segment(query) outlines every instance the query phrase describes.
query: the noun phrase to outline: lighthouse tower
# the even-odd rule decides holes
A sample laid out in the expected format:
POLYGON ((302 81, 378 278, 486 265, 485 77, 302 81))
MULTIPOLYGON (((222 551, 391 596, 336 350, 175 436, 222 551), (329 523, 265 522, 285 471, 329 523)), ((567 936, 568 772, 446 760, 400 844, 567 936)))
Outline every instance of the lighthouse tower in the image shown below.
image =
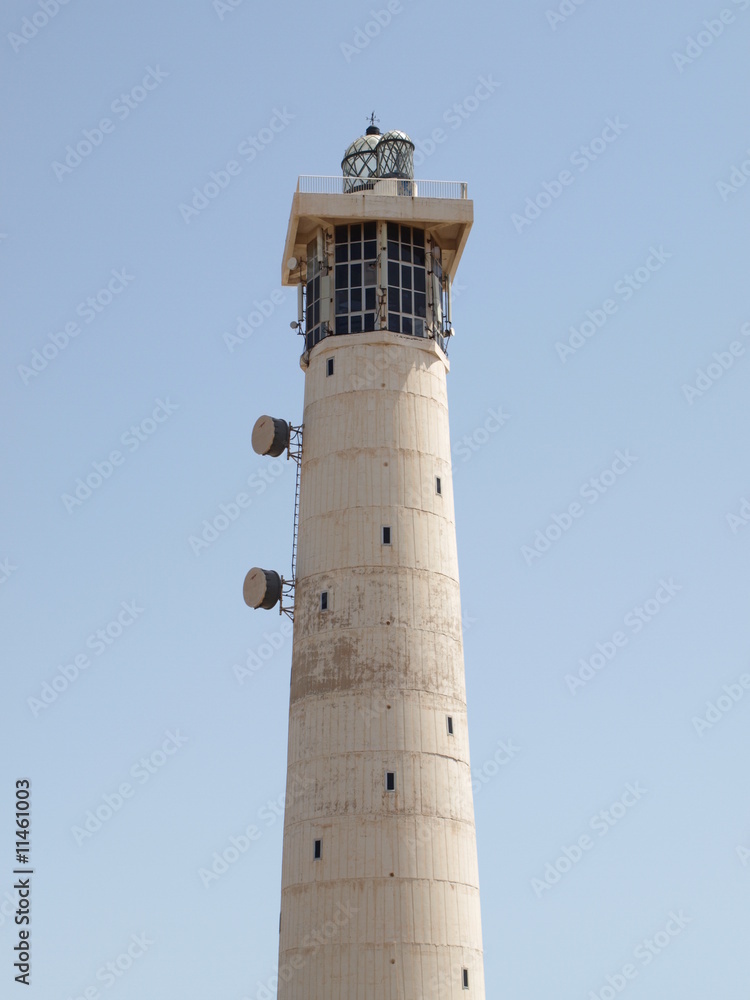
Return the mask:
POLYGON ((279 950, 278 1000, 485 1000, 475 829, 471 784, 447 395, 447 346, 452 333, 450 288, 472 223, 473 208, 464 183, 416 181, 413 175, 413 142, 401 131, 381 133, 374 124, 346 150, 341 177, 300 177, 292 205, 282 267, 283 283, 297 286, 305 389, 302 426, 262 416, 253 431, 253 447, 262 454, 290 453, 298 462, 298 502, 295 506, 295 550, 291 580, 260 568, 249 571, 244 598, 253 608, 280 605, 294 620, 279 950))

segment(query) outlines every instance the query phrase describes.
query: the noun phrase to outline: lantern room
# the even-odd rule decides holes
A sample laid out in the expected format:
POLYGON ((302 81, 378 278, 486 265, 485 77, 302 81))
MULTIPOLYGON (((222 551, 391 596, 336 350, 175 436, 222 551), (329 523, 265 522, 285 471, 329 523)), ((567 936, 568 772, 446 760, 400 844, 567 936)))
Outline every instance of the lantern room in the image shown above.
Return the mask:
POLYGON ((374 124, 344 152, 341 177, 300 176, 289 221, 282 271, 283 284, 298 286, 298 319, 294 326, 304 338, 303 365, 316 345, 325 338, 382 330, 401 335, 434 339, 444 352, 453 333, 451 286, 474 217, 466 183, 415 180, 413 174, 414 145, 407 134, 396 130, 381 134, 374 124))

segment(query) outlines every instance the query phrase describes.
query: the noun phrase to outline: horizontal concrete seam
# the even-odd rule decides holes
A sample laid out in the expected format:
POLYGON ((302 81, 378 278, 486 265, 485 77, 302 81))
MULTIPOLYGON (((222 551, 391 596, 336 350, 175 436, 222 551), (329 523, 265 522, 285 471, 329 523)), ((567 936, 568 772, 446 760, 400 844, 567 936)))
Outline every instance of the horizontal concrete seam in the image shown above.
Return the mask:
MULTIPOLYGON (((467 706, 465 701, 454 702, 450 695, 440 694, 435 691, 425 691, 419 688, 418 693, 437 699, 446 708, 463 708, 465 715, 467 706)), ((388 688, 388 695, 384 694, 380 689, 375 690, 368 685, 368 687, 361 689, 371 694, 387 700, 392 694, 395 698, 400 694, 414 694, 414 688, 404 687, 396 687, 388 688)), ((349 695, 342 695, 336 694, 336 703, 349 697, 354 698, 359 697, 355 694, 349 695)), ((315 696, 322 701, 331 700, 329 695, 320 694, 315 696)), ((428 704, 426 707, 429 709, 436 707, 428 704)))
MULTIPOLYGON (((347 689, 345 693, 336 695, 335 701, 344 700, 349 697, 353 702, 357 700, 357 695, 363 693, 373 694, 371 687, 362 687, 352 694, 352 689, 347 689)), ((453 711, 455 719, 457 711, 452 701, 450 706, 438 705, 418 706, 423 707, 426 712, 437 712, 441 714, 444 712, 446 707, 453 711)), ((432 692, 425 692, 420 689, 405 689, 399 693, 412 695, 415 694, 419 695, 427 693, 432 694, 432 692)), ((331 701, 330 696, 321 694, 306 696, 311 699, 319 700, 323 702, 331 701)), ((453 760, 455 755, 435 753, 434 756, 444 756, 453 760)), ((462 740, 454 735, 449 738, 456 740, 458 746, 462 740)), ((387 698, 392 698, 391 693, 383 697, 383 702, 387 698)), ((290 722, 294 721, 296 725, 297 720, 290 715, 290 722)), ((432 753, 432 751, 415 751, 417 752, 432 753)), ((461 761, 464 758, 458 757, 454 758, 461 761)), ((385 712, 378 712, 378 715, 385 714, 385 712)), ((359 706, 354 706, 358 712, 359 706)), ((415 701, 414 704, 420 704, 415 701)), ((463 715, 466 716, 465 710, 463 715)))
MULTIPOLYGON (((361 400, 364 393, 375 393, 381 399, 388 394, 401 398, 408 396, 428 400, 446 412, 450 409, 447 400, 447 382, 443 374, 431 372, 429 366, 416 369, 412 367, 397 369, 396 378, 403 383, 412 383, 383 388, 374 384, 378 378, 383 379, 391 368, 384 368, 371 379, 367 385, 357 388, 320 385, 321 394, 312 398, 306 407, 310 410, 333 399, 344 399, 356 397, 361 400), (423 385, 422 375, 432 382, 427 386, 423 385), (434 391, 424 391, 430 389, 434 391)), ((357 366, 354 365, 351 374, 359 377, 357 366)), ((365 368, 370 359, 362 357, 365 368)), ((372 344, 367 346, 378 348, 383 345, 372 344)))
POLYGON ((460 588, 458 578, 432 568, 412 566, 382 564, 378 565, 355 564, 344 566, 335 567, 328 570, 322 570, 297 579, 297 586, 310 581, 319 580, 333 573, 353 573, 353 571, 366 571, 370 574, 385 570, 391 575, 395 572, 406 574, 411 574, 416 577, 424 576, 430 579, 438 577, 454 585, 456 589, 460 588))
POLYGON ((330 507, 321 513, 312 514, 300 520, 300 525, 308 525, 316 521, 321 521, 328 517, 334 516, 338 519, 343 511, 356 511, 369 512, 376 511, 396 514, 400 511, 412 511, 433 518, 443 524, 455 528, 455 520, 443 514, 414 505, 394 503, 395 504, 371 504, 351 505, 336 507, 330 507))
MULTIPOLYGON (((391 876, 357 876, 327 879, 311 879, 311 881, 290 883, 284 886, 282 893, 293 889, 319 885, 331 886, 342 883, 363 882, 381 882, 385 885, 392 886, 391 876)), ((462 887, 479 893, 479 885, 447 879, 410 876, 400 876, 394 876, 395 882, 402 882, 449 885, 455 887, 462 887)))
POLYGON ((352 757, 356 758, 365 756, 386 755, 392 754, 431 759, 439 759, 453 761, 457 764, 470 768, 470 761, 452 755, 417 749, 410 750, 406 749, 393 749, 389 748, 381 749, 373 748, 360 750, 349 750, 339 753, 333 752, 307 758, 299 758, 294 764, 288 763, 288 770, 299 764, 315 763, 317 761, 330 761, 352 757))
POLYGON ((317 825, 344 821, 361 821, 374 822, 385 820, 399 819, 404 821, 417 819, 442 824, 450 824, 465 828, 465 831, 475 835, 476 823, 474 818, 459 818, 430 814, 398 812, 394 811, 386 813, 381 812, 328 814, 318 817, 307 817, 297 820, 285 820, 284 831, 291 832, 313 823, 317 825))
POLYGON ((398 630, 405 630, 410 632, 444 636, 458 643, 462 643, 462 633, 449 632, 444 630, 426 627, 422 628, 414 625, 408 625, 377 623, 379 624, 366 624, 349 626, 345 627, 341 626, 328 625, 314 631, 310 630, 304 636, 300 636, 295 645, 295 650, 304 649, 306 640, 312 640, 320 636, 330 637, 337 633, 342 634, 355 632, 360 633, 365 630, 386 629, 391 631, 398 630))

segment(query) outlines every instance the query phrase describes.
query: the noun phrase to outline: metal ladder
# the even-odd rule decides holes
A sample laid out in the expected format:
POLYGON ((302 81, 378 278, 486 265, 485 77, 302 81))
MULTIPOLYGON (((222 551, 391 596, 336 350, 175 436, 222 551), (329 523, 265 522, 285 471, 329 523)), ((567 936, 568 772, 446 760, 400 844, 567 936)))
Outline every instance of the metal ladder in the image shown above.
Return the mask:
POLYGON ((282 598, 280 602, 280 614, 286 614, 293 622, 294 616, 294 606, 297 566, 296 568, 300 501, 300 485, 303 430, 304 425, 296 426, 289 424, 290 434, 287 449, 287 459, 294 459, 296 463, 296 472, 291 569, 291 577, 289 581, 282 578, 282 598))
POLYGON ((296 565, 299 519, 300 495, 300 484, 301 462, 298 461, 296 467, 296 478, 294 507, 293 526, 293 537, 291 567, 291 580, 296 585, 296 565))

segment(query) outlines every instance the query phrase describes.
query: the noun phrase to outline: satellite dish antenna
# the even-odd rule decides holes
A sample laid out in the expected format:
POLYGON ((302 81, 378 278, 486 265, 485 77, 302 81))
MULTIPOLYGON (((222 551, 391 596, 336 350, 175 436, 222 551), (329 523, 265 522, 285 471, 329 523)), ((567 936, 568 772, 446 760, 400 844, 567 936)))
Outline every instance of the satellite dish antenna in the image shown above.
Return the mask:
POLYGON ((293 256, 288 259, 287 264, 287 268, 291 271, 295 270, 298 265, 298 261, 296 257, 293 256))
POLYGON ((264 414, 255 423, 252 433, 252 448, 258 455, 269 455, 273 457, 279 457, 288 447, 290 439, 290 427, 287 422, 264 414))
POLYGON ((246 604, 252 608, 270 610, 278 603, 282 595, 282 580, 278 573, 255 567, 248 572, 245 578, 243 586, 243 596, 246 604))

